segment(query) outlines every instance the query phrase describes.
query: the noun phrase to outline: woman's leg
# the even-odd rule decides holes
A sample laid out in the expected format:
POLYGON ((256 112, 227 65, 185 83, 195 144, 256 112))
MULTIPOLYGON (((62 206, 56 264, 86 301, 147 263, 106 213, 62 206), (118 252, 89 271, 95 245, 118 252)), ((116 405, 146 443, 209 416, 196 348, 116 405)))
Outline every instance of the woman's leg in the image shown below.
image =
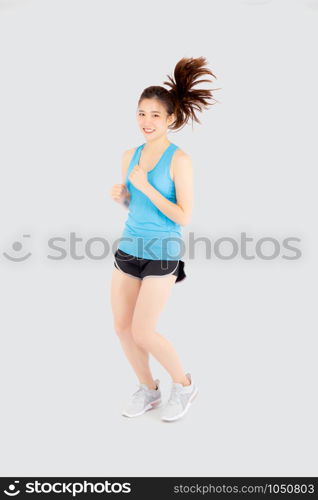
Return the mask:
POLYGON ((150 352, 162 365, 170 374, 174 383, 181 383, 184 385, 189 385, 189 381, 186 376, 177 353, 171 343, 164 337, 156 332, 156 325, 160 314, 168 298, 176 280, 176 276, 171 275, 162 277, 148 277, 143 279, 136 302, 132 322, 132 334, 135 341, 140 347, 150 352))
POLYGON ((156 385, 152 376, 149 365, 149 353, 143 347, 136 344, 132 336, 131 325, 132 327, 132 319, 135 305, 142 281, 127 275, 114 267, 111 282, 111 303, 113 315, 114 327, 120 341, 123 349, 130 363, 138 378, 140 383, 146 384, 150 389, 155 389, 156 385))

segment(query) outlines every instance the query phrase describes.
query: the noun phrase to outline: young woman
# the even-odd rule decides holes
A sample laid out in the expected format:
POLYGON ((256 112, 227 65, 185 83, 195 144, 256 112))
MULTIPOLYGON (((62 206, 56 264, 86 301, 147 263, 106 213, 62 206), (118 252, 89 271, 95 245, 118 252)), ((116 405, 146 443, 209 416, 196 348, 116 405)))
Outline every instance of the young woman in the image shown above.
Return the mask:
POLYGON ((193 204, 193 176, 190 156, 167 139, 167 130, 178 130, 187 123, 190 117, 200 124, 193 110, 201 110, 209 105, 208 100, 213 98, 211 90, 193 89, 193 85, 211 80, 196 80, 204 74, 215 76, 205 65, 205 57, 195 58, 183 58, 177 64, 174 71, 174 80, 168 75, 170 91, 160 86, 150 86, 143 91, 138 102, 137 116, 138 126, 146 141, 138 147, 125 151, 122 158, 122 183, 114 185, 111 191, 112 199, 126 206, 129 210, 122 237, 114 256, 114 265, 111 284, 111 300, 115 329, 125 353, 139 381, 139 388, 131 397, 121 414, 130 417, 138 416, 160 404, 161 396, 158 379, 154 380, 149 365, 149 352, 167 370, 173 380, 170 397, 161 417, 165 421, 175 421, 185 414, 199 390, 189 373, 185 373, 177 352, 168 340, 156 331, 156 324, 174 284, 185 279, 184 262, 180 259, 183 246, 181 228, 189 222, 193 204))

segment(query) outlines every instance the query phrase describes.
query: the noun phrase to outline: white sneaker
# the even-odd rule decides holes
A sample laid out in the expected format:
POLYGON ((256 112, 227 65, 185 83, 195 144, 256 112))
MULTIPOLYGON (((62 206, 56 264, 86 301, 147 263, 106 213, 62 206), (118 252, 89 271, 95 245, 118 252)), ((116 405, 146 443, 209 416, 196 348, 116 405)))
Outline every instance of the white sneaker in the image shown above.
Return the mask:
POLYGON ((198 388, 194 383, 189 372, 186 375, 190 382, 190 386, 184 386, 179 383, 173 383, 172 386, 170 397, 164 409, 161 419, 164 421, 174 421, 179 419, 185 415, 194 399, 198 393, 198 388))
POLYGON ((157 389, 150 389, 144 384, 139 384, 139 389, 134 393, 133 393, 125 407, 122 411, 123 416, 131 417, 135 417, 143 414, 147 411, 152 409, 158 406, 161 402, 161 392, 159 387, 160 383, 159 379, 156 379, 155 382, 157 386, 157 389))

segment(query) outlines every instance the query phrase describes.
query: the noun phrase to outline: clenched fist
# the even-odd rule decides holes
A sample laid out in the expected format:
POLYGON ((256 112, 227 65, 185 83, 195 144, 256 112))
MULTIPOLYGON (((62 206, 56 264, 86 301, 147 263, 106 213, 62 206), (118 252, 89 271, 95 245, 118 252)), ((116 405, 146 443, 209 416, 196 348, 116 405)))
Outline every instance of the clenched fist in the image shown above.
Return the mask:
POLYGON ((138 189, 143 192, 146 190, 149 185, 147 174, 139 165, 135 165, 132 170, 129 177, 128 178, 131 183, 138 189))
POLYGON ((111 192, 111 196, 113 200, 117 202, 123 204, 127 199, 128 201, 130 197, 129 192, 125 184, 115 184, 112 188, 111 192))

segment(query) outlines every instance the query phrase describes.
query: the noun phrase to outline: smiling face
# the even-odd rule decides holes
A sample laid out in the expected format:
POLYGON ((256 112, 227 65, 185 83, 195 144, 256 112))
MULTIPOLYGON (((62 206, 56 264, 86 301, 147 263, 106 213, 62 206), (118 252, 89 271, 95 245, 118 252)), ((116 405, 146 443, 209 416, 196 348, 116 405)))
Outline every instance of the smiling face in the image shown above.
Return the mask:
POLYGON ((152 98, 146 98, 141 101, 138 107, 137 112, 137 121, 140 129, 147 141, 159 138, 166 135, 168 126, 172 124, 174 120, 174 114, 168 116, 167 112, 164 106, 158 99, 152 98))

